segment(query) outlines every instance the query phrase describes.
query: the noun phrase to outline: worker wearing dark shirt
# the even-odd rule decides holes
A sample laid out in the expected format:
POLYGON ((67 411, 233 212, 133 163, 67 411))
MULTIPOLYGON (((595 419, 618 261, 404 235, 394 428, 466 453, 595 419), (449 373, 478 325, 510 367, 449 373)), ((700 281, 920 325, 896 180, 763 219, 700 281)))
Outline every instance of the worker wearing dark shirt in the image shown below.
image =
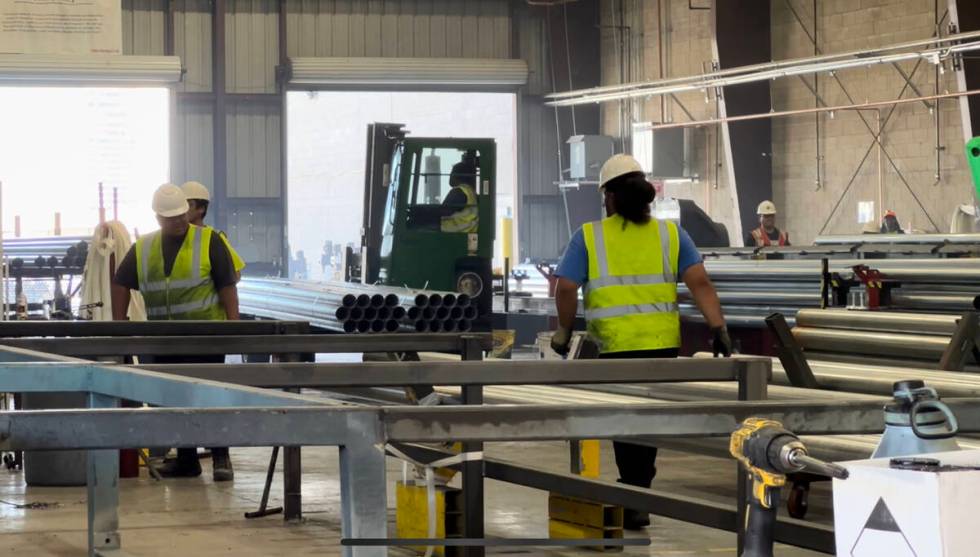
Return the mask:
MULTIPOLYGON (((236 273, 228 247, 210 228, 191 226, 187 214, 189 207, 184 193, 176 185, 166 184, 155 192, 152 204, 161 230, 141 238, 132 246, 118 266, 112 285, 112 308, 114 320, 126 320, 132 290, 141 290, 146 303, 147 315, 151 320, 237 320, 239 316, 236 273)), ((194 477, 200 475, 201 468, 196 448, 179 448, 177 460, 169 462, 159 471, 166 476, 194 477)), ((212 448, 212 462, 215 481, 230 481, 234 476, 228 448, 212 448)), ((156 356, 156 363, 224 363, 224 354, 214 355, 156 356)))
MULTIPOLYGON (((236 284, 237 278, 230 254, 224 242, 211 242, 209 248, 209 259, 211 267, 210 275, 214 283, 215 289, 219 291, 226 287, 236 284)), ((139 290, 138 272, 134 244, 127 253, 118 267, 114 279, 114 283, 132 290, 139 290)), ((161 241, 164 263, 164 271, 168 276, 171 272, 178 253, 186 235, 186 234, 176 237, 162 236, 161 241)))

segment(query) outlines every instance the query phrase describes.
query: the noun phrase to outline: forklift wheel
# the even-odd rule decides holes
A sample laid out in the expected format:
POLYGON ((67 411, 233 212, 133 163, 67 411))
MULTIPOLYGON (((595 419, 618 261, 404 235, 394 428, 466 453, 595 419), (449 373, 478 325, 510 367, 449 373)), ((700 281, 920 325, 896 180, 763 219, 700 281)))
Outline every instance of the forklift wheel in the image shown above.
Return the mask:
POLYGON ((808 510, 808 497, 810 489, 809 482, 798 481, 793 483, 787 503, 788 514, 793 518, 798 519, 804 519, 808 510))

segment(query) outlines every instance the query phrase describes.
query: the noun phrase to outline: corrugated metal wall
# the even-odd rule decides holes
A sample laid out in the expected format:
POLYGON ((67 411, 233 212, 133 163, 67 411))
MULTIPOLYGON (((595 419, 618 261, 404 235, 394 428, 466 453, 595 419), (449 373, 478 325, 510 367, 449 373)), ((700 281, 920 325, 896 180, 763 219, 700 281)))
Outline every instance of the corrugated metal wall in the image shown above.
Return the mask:
POLYGON ((326 2, 313 0, 287 0, 287 51, 290 56, 319 57, 432 57, 509 58, 512 50, 511 43, 510 4, 508 0, 339 0, 326 2))
MULTIPOLYGON (((554 256, 565 236, 551 238, 549 229, 563 230, 555 207, 548 208, 544 196, 554 196, 554 126, 537 95, 550 90, 542 21, 532 16, 523 2, 507 0, 285 0, 287 52, 290 56, 341 56, 525 58, 532 73, 519 118, 519 191, 527 191, 537 196, 531 205, 521 204, 521 237, 531 241, 523 256, 554 256), (512 13, 520 13, 518 29, 512 28, 512 13), (532 221, 536 229, 533 233, 522 224, 532 221)), ((228 149, 226 207, 214 207, 225 216, 228 233, 248 261, 270 263, 281 259, 282 209, 282 105, 270 96, 279 93, 276 80, 279 61, 279 2, 275 0, 228 0, 225 19, 226 87, 229 97, 225 130, 228 149)), ((172 132, 171 173, 175 183, 194 178, 212 186, 214 179, 214 142, 212 54, 212 0, 169 0, 173 16, 173 50, 182 60, 186 73, 179 87, 172 132)), ((128 54, 165 54, 168 0, 123 0, 124 51, 128 54)))

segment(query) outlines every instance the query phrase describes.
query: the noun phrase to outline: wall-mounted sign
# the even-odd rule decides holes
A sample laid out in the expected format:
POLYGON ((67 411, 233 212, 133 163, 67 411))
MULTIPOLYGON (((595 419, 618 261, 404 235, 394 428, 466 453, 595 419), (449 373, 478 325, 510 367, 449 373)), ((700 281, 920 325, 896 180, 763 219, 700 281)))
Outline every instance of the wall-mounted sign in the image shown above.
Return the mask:
POLYGON ((121 0, 0 0, 0 53, 37 54, 122 54, 122 23, 121 0))

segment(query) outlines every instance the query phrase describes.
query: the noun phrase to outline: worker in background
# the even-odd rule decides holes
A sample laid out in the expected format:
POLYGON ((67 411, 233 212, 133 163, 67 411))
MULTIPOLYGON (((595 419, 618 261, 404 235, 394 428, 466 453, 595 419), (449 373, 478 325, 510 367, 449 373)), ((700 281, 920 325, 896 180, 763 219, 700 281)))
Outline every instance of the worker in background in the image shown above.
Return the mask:
MULTIPOLYGON (((239 307, 235 273, 230 254, 224 242, 216 240, 217 234, 210 228, 191 225, 188 219, 189 205, 180 187, 166 183, 154 192, 152 206, 161 230, 140 237, 127 253, 118 267, 111 288, 114 320, 125 320, 132 290, 139 290, 143 296, 148 320, 239 320, 239 307)), ((159 472, 170 477, 196 477, 202 472, 196 448, 179 448, 177 460, 166 463, 159 472)), ((234 476, 228 449, 212 449, 214 481, 230 481, 234 476)), ((224 363, 224 355, 206 356, 161 356, 154 359, 158 363, 224 363)))
MULTIPOLYGON (((631 156, 619 154, 607 160, 600 170, 600 189, 603 193, 607 218, 583 225, 571 239, 555 273, 558 277, 555 295, 559 325, 552 338, 551 347, 560 354, 567 355, 578 304, 578 288, 584 288, 585 316, 589 335, 598 345, 601 359, 640 358, 677 358, 681 344, 676 282, 683 280, 711 330, 714 355, 731 356, 731 343, 717 294, 706 272, 700 255, 689 235, 676 223, 651 218, 650 204, 656 196, 639 163, 631 156)), ((649 489, 655 474, 656 448, 621 442, 613 442, 621 483, 649 489)), ((648 514, 626 509, 624 524, 628 529, 639 529, 650 524, 648 514)))
POLYGON ((758 204, 757 213, 759 217, 760 226, 749 233, 745 238, 745 245, 749 246, 762 247, 774 245, 783 246, 787 246, 791 245, 789 239, 788 234, 778 229, 775 225, 776 206, 772 201, 766 200, 758 204))
MULTIPOLYGON (((188 212, 188 217, 190 224, 201 227, 210 227, 203 222, 207 215, 210 202, 210 192, 201 182, 189 181, 180 186, 187 199, 190 208, 188 212)), ((216 231, 230 253, 238 281, 241 277, 241 271, 245 268, 245 263, 231 245, 223 231, 216 231)))
POLYGON ((475 186, 477 177, 475 153, 467 152, 459 163, 454 164, 448 181, 452 189, 443 201, 442 206, 448 213, 444 212, 441 221, 441 232, 476 233, 478 229, 479 221, 477 191, 475 186))
POLYGON ((880 232, 884 234, 903 234, 905 233, 901 226, 896 214, 894 210, 887 210, 883 217, 880 232))

